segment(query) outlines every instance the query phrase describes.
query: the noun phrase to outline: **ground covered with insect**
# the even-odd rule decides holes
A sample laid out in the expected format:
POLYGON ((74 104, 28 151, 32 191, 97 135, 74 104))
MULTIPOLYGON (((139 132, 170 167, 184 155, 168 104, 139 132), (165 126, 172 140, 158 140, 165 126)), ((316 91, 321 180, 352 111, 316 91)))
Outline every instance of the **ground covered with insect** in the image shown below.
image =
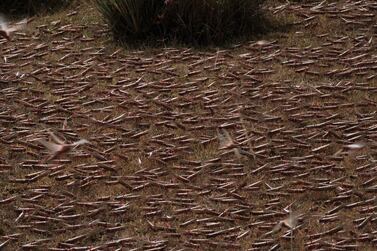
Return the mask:
POLYGON ((30 249, 39 250, 375 250, 377 243, 377 95, 376 1, 271 1, 264 6, 274 17, 288 24, 284 30, 277 30, 231 46, 195 48, 183 45, 134 48, 118 47, 110 38, 110 32, 93 6, 87 3, 78 3, 57 12, 35 17, 23 30, 14 30, 10 41, 0 38, 0 250, 30 249))

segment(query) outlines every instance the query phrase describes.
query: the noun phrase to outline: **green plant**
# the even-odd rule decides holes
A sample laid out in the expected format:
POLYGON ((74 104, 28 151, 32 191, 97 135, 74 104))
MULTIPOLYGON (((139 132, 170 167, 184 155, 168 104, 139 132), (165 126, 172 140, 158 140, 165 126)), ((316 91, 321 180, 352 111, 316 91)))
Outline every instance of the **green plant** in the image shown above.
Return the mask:
POLYGON ((261 5, 265 0, 164 0, 94 0, 101 13, 110 26, 116 39, 129 42, 135 40, 145 39, 156 36, 185 42, 198 44, 219 43, 236 36, 244 36, 257 31, 260 31, 262 26, 261 16, 261 5))
POLYGON ((111 28, 116 39, 130 38, 137 39, 156 33, 159 28, 157 19, 163 7, 164 3, 162 0, 94 0, 98 8, 111 28))
MULTIPOLYGON (((203 42, 207 43, 224 41, 227 37, 231 37, 239 35, 244 35, 257 30, 258 24, 258 20, 260 17, 260 5, 262 1, 232 0, 181 0, 177 1, 173 1, 167 10, 168 15, 165 21, 168 24, 164 26, 168 29, 172 29, 175 36, 184 41, 193 42, 203 42)), ((167 33, 172 30, 168 30, 167 33)))

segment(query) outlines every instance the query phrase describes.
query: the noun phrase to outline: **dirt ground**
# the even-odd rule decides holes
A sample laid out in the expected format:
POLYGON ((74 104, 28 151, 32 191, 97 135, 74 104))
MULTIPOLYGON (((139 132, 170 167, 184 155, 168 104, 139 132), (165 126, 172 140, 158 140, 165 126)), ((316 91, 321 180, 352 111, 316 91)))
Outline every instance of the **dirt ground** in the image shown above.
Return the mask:
POLYGON ((330 2, 288 3, 284 1, 271 1, 267 8, 279 19, 292 24, 288 30, 272 32, 245 43, 235 44, 230 48, 210 48, 198 49, 168 46, 159 48, 127 49, 116 46, 111 40, 109 31, 94 8, 86 4, 79 4, 54 14, 35 18, 25 31, 17 32, 12 41, 0 40, 0 245, 3 250, 317 250, 376 250, 377 244, 377 76, 377 1, 341 1, 330 2), (90 142, 47 162, 48 152, 36 139, 49 139, 50 131, 68 143, 87 138, 90 142))

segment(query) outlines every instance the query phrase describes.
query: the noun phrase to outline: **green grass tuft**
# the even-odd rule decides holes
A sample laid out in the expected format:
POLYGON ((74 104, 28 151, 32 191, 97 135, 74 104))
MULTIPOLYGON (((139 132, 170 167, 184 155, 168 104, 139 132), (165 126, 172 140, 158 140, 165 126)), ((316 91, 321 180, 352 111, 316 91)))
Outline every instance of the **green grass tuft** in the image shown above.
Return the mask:
POLYGON ((243 37, 246 35, 256 33, 263 30, 263 26, 261 5, 265 0, 248 1, 250 0, 150 0, 93 0, 112 30, 116 41, 131 42, 152 39, 150 38, 166 39, 180 42, 200 45, 205 44, 219 44, 235 37, 243 37))

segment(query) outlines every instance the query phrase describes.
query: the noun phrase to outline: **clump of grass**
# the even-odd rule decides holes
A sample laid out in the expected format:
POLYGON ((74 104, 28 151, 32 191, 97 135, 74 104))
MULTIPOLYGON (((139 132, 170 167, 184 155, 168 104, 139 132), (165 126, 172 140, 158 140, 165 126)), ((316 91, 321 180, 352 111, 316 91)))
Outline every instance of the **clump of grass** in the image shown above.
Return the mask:
POLYGON ((263 30, 262 11, 262 4, 265 0, 153 0, 93 0, 112 30, 116 40, 128 42, 144 40, 157 37, 185 43, 204 44, 208 44, 212 43, 217 44, 238 36, 243 37, 263 30))
POLYGON ((0 8, 1 12, 3 12, 8 15, 32 15, 37 14, 43 12, 47 12, 55 10, 62 7, 66 6, 74 0, 0 0, 0 8))
POLYGON ((112 30, 116 39, 120 39, 122 37, 129 37, 135 39, 140 39, 153 34, 158 33, 158 18, 165 3, 161 0, 94 0, 95 4, 102 14, 104 18, 108 23, 112 30))
POLYGON ((202 42, 209 43, 213 42, 217 43, 226 40, 226 38, 249 34, 258 31, 261 27, 259 26, 261 17, 261 3, 264 1, 258 0, 252 1, 244 0, 179 0, 177 1, 170 1, 166 8, 166 13, 163 19, 166 34, 172 32, 178 39, 189 42, 202 42))

